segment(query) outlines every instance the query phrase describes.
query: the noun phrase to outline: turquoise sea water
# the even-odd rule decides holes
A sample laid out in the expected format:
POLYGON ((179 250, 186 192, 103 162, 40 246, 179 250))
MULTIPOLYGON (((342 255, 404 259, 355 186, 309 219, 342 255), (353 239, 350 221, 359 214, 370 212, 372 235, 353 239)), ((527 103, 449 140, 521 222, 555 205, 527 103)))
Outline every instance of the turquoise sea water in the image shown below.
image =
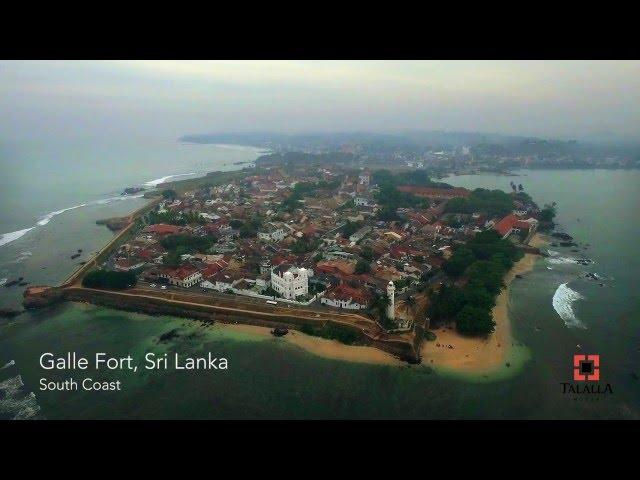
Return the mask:
MULTIPOLYGON (((8 365, 0 371, 0 417, 71 418, 209 418, 217 419, 398 418, 508 419, 513 418, 640 418, 640 299, 635 282, 639 270, 636 243, 640 235, 640 224, 636 207, 640 198, 640 171, 525 171, 520 177, 486 176, 454 177, 446 180, 456 185, 508 189, 511 180, 521 183, 537 202, 556 201, 559 208, 558 223, 588 248, 577 253, 568 248, 551 248, 555 255, 539 261, 533 271, 512 284, 510 303, 515 340, 525 346, 531 357, 520 370, 510 375, 495 374, 476 382, 434 372, 423 366, 394 367, 366 365, 320 358, 280 339, 256 337, 184 319, 138 315, 92 306, 68 304, 2 321, 0 325, 0 366, 8 365), (182 355, 212 354, 229 359, 229 371, 161 371, 129 373, 88 372, 98 380, 120 379, 124 384, 122 392, 39 392, 40 378, 65 379, 69 374, 52 374, 39 368, 38 357, 47 350, 56 353, 71 351, 90 356, 99 350, 114 355, 131 355, 141 364, 145 352, 178 352, 182 355), (571 381, 573 353, 600 353, 602 381, 612 384, 613 394, 585 399, 563 394, 561 382, 571 381), (583 254, 594 260, 591 266, 576 265, 571 259, 583 254), (161 343, 160 336, 177 328, 178 337, 161 343), (601 275, 602 282, 584 278, 585 271, 601 275)), ((74 220, 74 242, 90 242, 95 249, 111 235, 94 227, 89 208, 68 212, 69 219, 82 212, 87 217, 74 220)), ((51 282, 71 267, 56 268, 52 259, 47 279, 51 282)), ((66 255, 66 248, 50 248, 46 256, 66 255)), ((117 208, 134 208, 120 201, 117 208)), ((63 220, 60 214, 47 227, 63 220)))

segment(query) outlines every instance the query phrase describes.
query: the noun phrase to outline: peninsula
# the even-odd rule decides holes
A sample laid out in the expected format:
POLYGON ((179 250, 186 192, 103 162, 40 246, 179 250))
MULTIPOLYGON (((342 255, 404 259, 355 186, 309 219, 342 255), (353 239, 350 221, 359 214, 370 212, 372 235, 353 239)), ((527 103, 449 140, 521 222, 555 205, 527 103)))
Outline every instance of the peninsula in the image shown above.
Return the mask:
POLYGON ((457 188, 432 180, 424 169, 371 170, 346 162, 344 156, 308 155, 299 163, 277 153, 263 156, 252 167, 234 172, 213 172, 204 177, 160 184, 148 204, 127 217, 105 220, 116 236, 58 287, 34 286, 25 290, 24 307, 37 308, 58 301, 79 301, 152 314, 166 314, 228 324, 266 335, 272 327, 286 333, 285 340, 333 358, 396 364, 398 360, 482 372, 504 363, 505 355, 482 354, 483 345, 507 347, 511 342, 505 285, 529 269, 540 252, 538 230, 552 229, 555 204, 539 208, 520 185, 511 184, 512 192, 457 188))

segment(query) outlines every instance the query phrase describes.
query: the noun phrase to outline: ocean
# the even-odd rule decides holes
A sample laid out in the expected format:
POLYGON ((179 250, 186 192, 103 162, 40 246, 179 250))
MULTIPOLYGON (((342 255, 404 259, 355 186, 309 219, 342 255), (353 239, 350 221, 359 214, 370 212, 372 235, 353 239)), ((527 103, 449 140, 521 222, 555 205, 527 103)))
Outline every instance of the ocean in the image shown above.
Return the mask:
MULTIPOLYGON (((512 283, 509 305, 515 341, 527 348, 531 356, 522 369, 512 373, 474 379, 436 372, 424 365, 402 367, 361 364, 321 358, 277 338, 260 337, 180 318, 134 314, 88 305, 64 304, 50 309, 27 313, 0 323, 0 418, 95 419, 538 419, 640 419, 640 297, 634 280, 640 269, 636 243, 640 235, 640 218, 636 207, 640 199, 640 171, 591 170, 516 171, 517 177, 490 175, 458 176, 444 180, 457 186, 509 189, 509 181, 520 182, 537 203, 558 202, 558 228, 574 236, 580 249, 550 247, 549 257, 538 261, 533 271, 512 283), (41 370, 37 360, 43 352, 63 353, 69 351, 92 357, 96 351, 142 359, 146 352, 198 355, 207 352, 229 359, 228 371, 161 371, 130 373, 89 372, 97 380, 123 379, 123 392, 40 392, 39 379, 62 380, 70 375, 41 370), (601 382, 611 384, 612 394, 575 396, 563 392, 562 382, 572 382, 574 354, 600 354, 601 382), (160 337, 173 329, 179 335, 164 341, 160 337), (586 266, 575 262, 584 255, 594 262, 586 266), (594 272, 597 280, 584 275, 594 272)), ((39 173, 44 167, 28 166, 33 156, 21 153, 20 171, 2 192, 4 203, 14 194, 27 199, 41 191, 49 199, 29 200, 30 208, 2 213, 1 233, 35 227, 17 239, 0 246, 2 277, 24 276, 26 281, 57 283, 75 267, 69 256, 79 248, 89 253, 108 241, 112 234, 104 227, 95 226, 95 219, 127 213, 140 205, 140 199, 93 203, 55 215, 43 226, 36 222, 59 210, 117 196, 122 188, 170 175, 198 172, 202 156, 220 164, 234 163, 228 156, 255 158, 256 152, 217 149, 211 146, 183 146, 176 143, 164 157, 152 148, 144 155, 142 147, 103 157, 132 165, 119 175, 104 175, 67 164, 66 173, 76 179, 70 182, 52 166, 47 171, 66 186, 41 178, 28 183, 29 171, 39 173), (177 152, 182 152, 178 164, 168 160, 177 152), (139 172, 135 166, 138 158, 145 159, 139 172), (167 160, 155 169, 154 158, 167 160)), ((22 287, 2 288, 3 306, 19 300, 22 287)))

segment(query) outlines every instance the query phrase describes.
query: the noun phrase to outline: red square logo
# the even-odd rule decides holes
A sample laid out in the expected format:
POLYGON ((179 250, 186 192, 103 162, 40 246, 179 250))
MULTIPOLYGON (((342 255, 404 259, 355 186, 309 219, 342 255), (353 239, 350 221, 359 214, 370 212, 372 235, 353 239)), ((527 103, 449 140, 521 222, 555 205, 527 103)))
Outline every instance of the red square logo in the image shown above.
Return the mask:
POLYGON ((600 358, 599 354, 591 354, 587 355, 581 354, 574 354, 573 361, 573 375, 574 381, 600 381, 600 358))

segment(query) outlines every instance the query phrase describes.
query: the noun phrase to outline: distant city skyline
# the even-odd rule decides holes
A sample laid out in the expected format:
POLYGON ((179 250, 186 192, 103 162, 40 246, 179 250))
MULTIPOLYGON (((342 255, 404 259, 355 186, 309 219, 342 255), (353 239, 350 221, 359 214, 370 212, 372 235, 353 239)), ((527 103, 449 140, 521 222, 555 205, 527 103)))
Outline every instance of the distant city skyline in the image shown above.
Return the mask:
POLYGON ((175 139, 193 133, 272 132, 276 133, 389 132, 408 130, 431 130, 490 133, 581 140, 640 140, 640 62, 636 61, 1 61, 0 66, 0 140, 63 138, 73 139, 118 137, 175 139))

